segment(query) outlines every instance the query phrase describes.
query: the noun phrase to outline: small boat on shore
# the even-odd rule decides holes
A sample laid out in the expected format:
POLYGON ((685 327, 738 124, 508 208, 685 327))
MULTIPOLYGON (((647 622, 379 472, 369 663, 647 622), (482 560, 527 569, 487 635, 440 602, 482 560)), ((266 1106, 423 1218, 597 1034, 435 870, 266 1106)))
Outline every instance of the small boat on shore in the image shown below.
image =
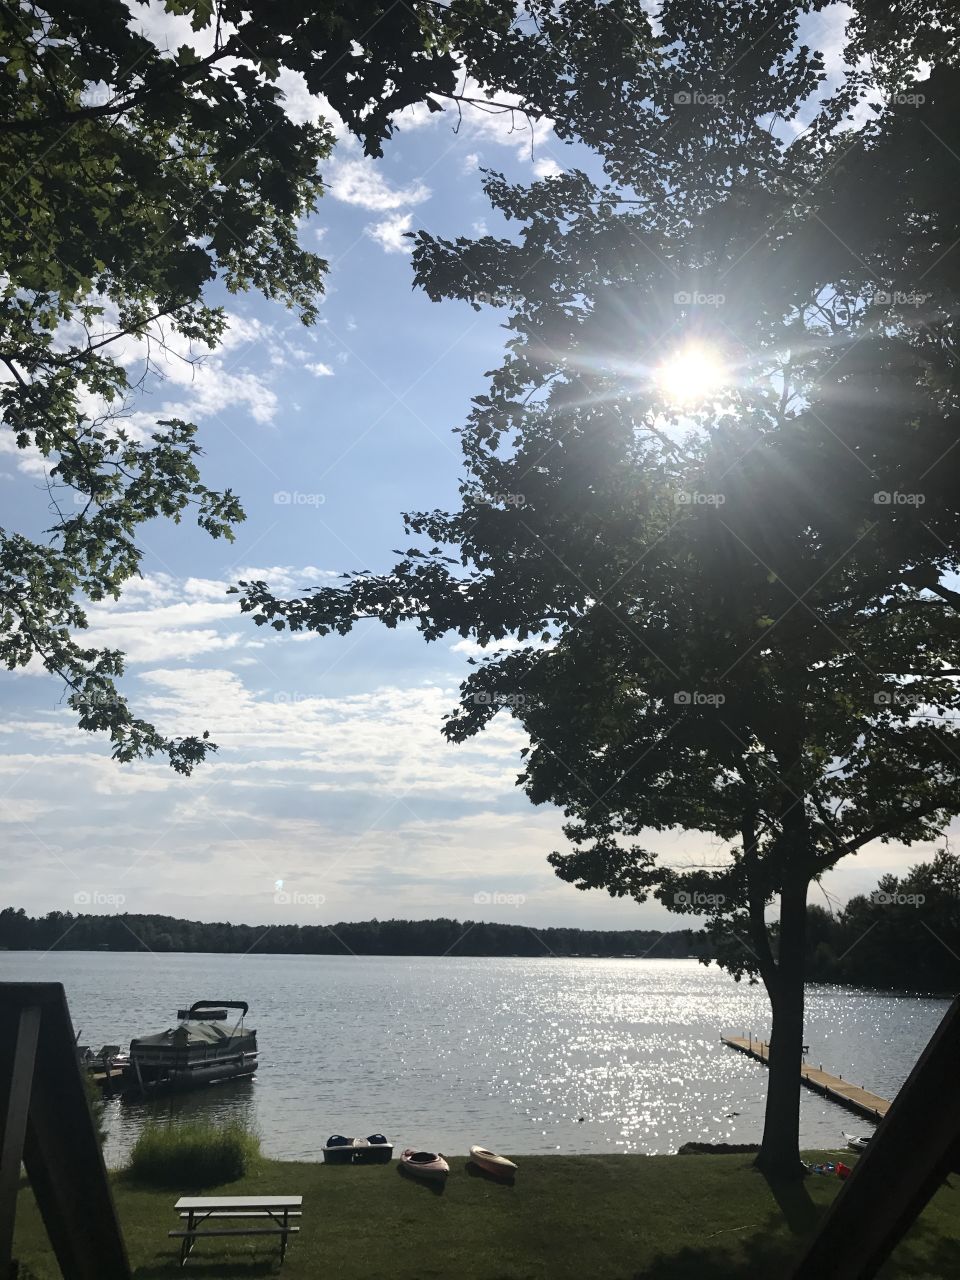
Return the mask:
POLYGON ((186 1090, 231 1079, 252 1076, 258 1067, 257 1031, 244 1028, 244 1019, 249 1007, 246 1002, 214 1001, 197 1001, 187 1010, 178 1010, 178 1025, 158 1034, 133 1039, 130 1044, 129 1061, 123 1065, 123 1093, 129 1097, 141 1097, 156 1093, 186 1090), (238 1009, 240 1013, 234 1024, 229 1026, 228 1009, 238 1009))
POLYGON ((383 1134, 377 1133, 366 1138, 358 1137, 354 1138, 341 1135, 331 1135, 322 1149, 324 1162, 332 1164, 345 1164, 354 1163, 363 1164, 388 1163, 393 1157, 393 1144, 383 1134))
POLYGON ((343 1164, 352 1163, 355 1151, 355 1139, 341 1135, 333 1135, 328 1138, 322 1149, 324 1162, 332 1164, 343 1164))
POLYGON ((387 1163, 392 1159, 393 1151, 393 1144, 383 1134, 377 1133, 364 1138, 357 1138, 353 1139, 354 1147, 354 1162, 362 1164, 387 1163))
POLYGON ((512 1179, 517 1174, 517 1165, 509 1159, 481 1146, 470 1146, 470 1159, 480 1168, 491 1175, 507 1180, 512 1179))
POLYGON ((841 1131, 846 1144, 849 1149, 860 1152, 865 1151, 869 1145, 871 1140, 871 1136, 857 1136, 841 1131))
POLYGON ((449 1173, 449 1165, 441 1153, 437 1153, 418 1150, 414 1148, 407 1148, 400 1155, 400 1167, 411 1174, 426 1179, 434 1181, 444 1181, 449 1173))

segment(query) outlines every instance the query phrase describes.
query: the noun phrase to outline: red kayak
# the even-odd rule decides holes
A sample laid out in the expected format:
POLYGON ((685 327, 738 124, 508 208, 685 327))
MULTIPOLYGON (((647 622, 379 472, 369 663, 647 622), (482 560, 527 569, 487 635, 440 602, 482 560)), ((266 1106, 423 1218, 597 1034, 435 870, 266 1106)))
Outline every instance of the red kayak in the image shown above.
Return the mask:
POLYGON ((423 1178, 443 1181, 449 1173, 449 1165, 440 1153, 417 1150, 413 1148, 407 1148, 400 1154, 400 1165, 411 1173, 423 1178))

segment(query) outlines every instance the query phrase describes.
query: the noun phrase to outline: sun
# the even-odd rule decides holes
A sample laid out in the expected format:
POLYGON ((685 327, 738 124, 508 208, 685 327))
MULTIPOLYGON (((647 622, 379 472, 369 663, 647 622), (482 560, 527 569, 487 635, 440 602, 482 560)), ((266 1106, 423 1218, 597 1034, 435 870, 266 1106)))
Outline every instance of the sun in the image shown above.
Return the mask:
POLYGON ((700 343, 691 343, 676 351, 654 370, 654 379, 661 392, 670 403, 677 406, 692 407, 709 399, 730 382, 730 372, 716 351, 700 343))

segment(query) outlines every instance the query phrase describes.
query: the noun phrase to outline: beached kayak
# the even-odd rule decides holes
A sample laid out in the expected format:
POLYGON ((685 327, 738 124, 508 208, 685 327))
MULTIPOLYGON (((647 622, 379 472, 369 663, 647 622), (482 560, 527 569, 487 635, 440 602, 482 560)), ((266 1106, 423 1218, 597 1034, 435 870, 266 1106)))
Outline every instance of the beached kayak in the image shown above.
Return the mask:
POLYGON ((443 1181, 449 1173, 449 1165, 440 1152, 436 1153, 408 1148, 401 1153, 400 1160, 401 1166, 409 1172, 423 1178, 443 1181))
POLYGON ((840 1131, 849 1149, 862 1152, 866 1150, 869 1145, 872 1135, 866 1136, 856 1136, 840 1131))
POLYGON ((514 1177, 517 1171, 517 1165, 505 1157, 485 1148, 473 1145, 470 1149, 470 1156, 474 1163, 487 1172, 499 1177, 508 1178, 514 1177))

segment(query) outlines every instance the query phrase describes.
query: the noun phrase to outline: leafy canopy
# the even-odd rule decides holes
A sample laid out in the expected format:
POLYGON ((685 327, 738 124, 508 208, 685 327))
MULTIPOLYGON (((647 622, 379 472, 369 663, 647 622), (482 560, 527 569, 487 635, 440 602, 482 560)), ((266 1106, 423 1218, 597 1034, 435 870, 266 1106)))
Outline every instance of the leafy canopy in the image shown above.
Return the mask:
MULTIPOLYGON (((194 519, 210 536, 231 538, 243 512, 236 494, 203 484, 196 425, 173 419, 145 428, 126 420, 139 384, 121 350, 135 343, 190 342, 213 349, 223 335, 225 313, 204 300, 214 280, 235 294, 252 288, 292 309, 306 325, 315 321, 326 263, 297 243, 297 221, 314 210, 323 191, 319 165, 329 155, 333 136, 327 123, 297 123, 286 114, 280 73, 300 75, 309 93, 321 95, 373 157, 395 130, 395 114, 412 103, 471 102, 528 113, 563 104, 564 47, 553 49, 537 25, 542 5, 470 0, 398 4, 367 0, 302 4, 197 0, 166 0, 165 12, 188 17, 197 40, 169 49, 140 22, 143 6, 108 0, 82 6, 50 0, 47 4, 0 4, 0 166, 6 176, 0 215, 0 429, 45 468, 47 506, 27 528, 0 531, 0 662, 13 669, 36 659, 66 682, 82 728, 108 731, 120 761, 160 752, 185 773, 212 748, 205 736, 171 740, 132 713, 115 685, 124 668, 122 652, 83 645, 84 601, 115 597, 141 564, 140 529, 151 518, 194 519)), ((598 24, 588 5, 571 5, 572 22, 598 24)), ((548 26, 566 31, 566 18, 555 16, 548 26)))
MULTIPOLYGON (((562 806, 574 848, 551 859, 565 879, 642 899, 653 889, 672 910, 708 912, 731 971, 780 982, 764 910, 788 883, 797 891, 873 839, 928 840, 958 808, 957 619, 942 592, 960 562, 956 480, 957 366, 954 347, 956 203, 939 157, 955 143, 958 77, 948 52, 923 83, 902 79, 888 101, 889 80, 854 70, 818 105, 823 59, 796 41, 803 4, 759 3, 696 9, 679 1, 662 7, 659 32, 635 11, 634 69, 617 98, 576 123, 601 157, 605 182, 577 170, 522 188, 491 172, 484 183, 492 204, 521 227, 516 238, 443 239, 420 233, 414 258, 418 281, 433 298, 501 298, 509 309, 507 355, 461 431, 464 465, 460 511, 408 513, 406 531, 418 538, 387 575, 348 575, 347 585, 280 602, 263 583, 243 583, 243 606, 273 626, 345 632, 362 619, 414 620, 429 640, 452 631, 504 649, 482 659, 445 731, 459 741, 509 709, 531 736, 521 782, 532 800, 562 806), (724 391, 683 412, 664 398, 653 372, 673 349, 716 350, 731 375, 724 391), (672 826, 712 835, 726 851, 703 867, 666 867, 637 838, 672 826), (852 108, 873 97, 868 124, 851 123, 852 108), (926 292, 920 315, 913 300, 921 278, 926 292)), ((887 78, 897 51, 862 11, 852 26, 851 59, 869 39, 887 78)))

